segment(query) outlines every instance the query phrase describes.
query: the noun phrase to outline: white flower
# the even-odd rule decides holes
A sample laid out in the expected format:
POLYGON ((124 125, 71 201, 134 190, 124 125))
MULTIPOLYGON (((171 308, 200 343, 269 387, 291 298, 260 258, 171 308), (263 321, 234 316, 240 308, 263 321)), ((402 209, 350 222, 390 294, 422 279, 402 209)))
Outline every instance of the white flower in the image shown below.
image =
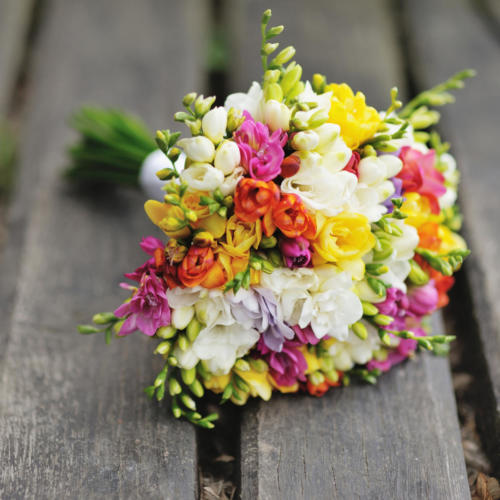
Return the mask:
POLYGON ((178 146, 183 149, 188 158, 195 162, 210 162, 214 159, 215 151, 215 147, 211 140, 203 136, 198 136, 194 137, 181 139, 177 143, 178 146))
POLYGON ((181 177, 192 189, 202 191, 213 191, 223 183, 224 179, 224 174, 218 169, 207 163, 193 163, 181 173, 181 177))
POLYGON ((261 107, 264 96, 263 91, 259 83, 253 82, 248 92, 249 93, 238 93, 230 94, 226 99, 224 106, 227 111, 232 108, 243 111, 248 111, 255 121, 261 121, 262 117, 262 112, 261 107))
POLYGON ((307 131, 302 131, 295 134, 292 140, 292 147, 296 150, 302 151, 313 150, 318 146, 319 142, 319 136, 315 131, 311 130, 305 130, 307 131))
POLYGON ((231 195, 235 193, 236 186, 241 178, 245 175, 245 169, 242 167, 237 167, 232 173, 225 177, 223 182, 219 187, 223 196, 231 195))
POLYGON ((399 236, 387 235, 388 238, 394 251, 392 256, 393 260, 408 260, 413 257, 415 248, 416 248, 419 242, 419 238, 417 230, 412 226, 406 223, 405 220, 391 219, 390 222, 401 229, 403 235, 399 236))
POLYGON ((348 163, 352 155, 352 151, 345 143, 340 134, 340 127, 336 124, 326 123, 316 128, 315 131, 319 137, 319 144, 314 150, 322 156, 322 165, 331 172, 333 173, 341 171, 348 163))
POLYGON ((441 209, 445 209, 450 207, 454 205, 457 199, 457 193, 455 189, 447 187, 445 193, 438 199, 439 203, 441 209))
POLYGON ((174 327, 179 330, 185 329, 193 317, 195 311, 192 306, 184 306, 179 308, 172 310, 172 317, 171 322, 174 327))
POLYGON ((313 102, 317 104, 317 107, 312 109, 315 111, 322 109, 329 112, 331 106, 331 102, 332 92, 326 92, 322 94, 316 94, 313 90, 311 85, 309 81, 306 81, 304 90, 298 97, 298 102, 306 102, 310 103, 313 102))
POLYGON ((273 291, 283 312, 283 320, 292 326, 297 324, 302 328, 310 325, 315 335, 320 339, 327 334, 344 341, 348 334, 348 326, 362 318, 362 307, 359 299, 352 289, 352 280, 348 274, 337 270, 335 266, 327 264, 313 269, 301 268, 293 270, 285 268, 276 269, 270 274, 262 275, 262 285, 273 291))
POLYGON ((215 375, 223 375, 228 373, 234 364, 237 358, 243 356, 255 345, 259 338, 259 332, 254 329, 246 327, 236 323, 230 325, 218 325, 211 328, 203 328, 192 345, 192 349, 195 355, 200 359, 205 361, 207 369, 215 375))
POLYGON ((270 130, 274 132, 276 130, 281 129, 285 131, 289 130, 289 124, 291 116, 291 111, 289 107, 282 103, 272 99, 265 102, 263 105, 262 115, 264 123, 269 126, 270 130))
MULTIPOLYGON (((202 120, 202 126, 203 134, 210 139, 213 143, 217 144, 221 142, 226 132, 227 122, 227 112, 225 108, 221 107, 216 107, 206 113, 202 120)), ((202 162, 206 160, 198 160, 202 162)))
POLYGON ((357 183, 357 179, 355 175, 345 171, 333 172, 323 167, 321 154, 313 152, 300 152, 299 155, 301 162, 300 168, 296 174, 283 180, 281 187, 282 192, 297 194, 308 208, 312 210, 320 210, 327 216, 335 216, 343 210, 343 206, 349 201, 355 190, 357 183))
POLYGON ((216 151, 215 155, 214 166, 218 169, 223 172, 224 175, 228 175, 232 173, 236 167, 240 164, 240 152, 237 144, 233 141, 226 140, 219 145, 216 151))
MULTIPOLYGON (((156 174, 160 170, 167 168, 172 168, 172 163, 168 158, 161 150, 157 149, 148 155, 143 162, 139 174, 139 183, 143 191, 149 199, 163 200, 165 192, 162 188, 167 182, 159 179, 156 174)), ((176 169, 180 172, 184 167, 186 157, 183 152, 181 154, 175 163, 176 169)))
POLYGON ((373 358, 373 352, 379 349, 380 342, 376 330, 370 324, 363 322, 366 327, 368 332, 368 336, 366 340, 361 339, 350 330, 348 335, 345 341, 335 341, 329 348, 329 353, 333 358, 335 368, 342 371, 350 370, 356 364, 365 364, 373 358))

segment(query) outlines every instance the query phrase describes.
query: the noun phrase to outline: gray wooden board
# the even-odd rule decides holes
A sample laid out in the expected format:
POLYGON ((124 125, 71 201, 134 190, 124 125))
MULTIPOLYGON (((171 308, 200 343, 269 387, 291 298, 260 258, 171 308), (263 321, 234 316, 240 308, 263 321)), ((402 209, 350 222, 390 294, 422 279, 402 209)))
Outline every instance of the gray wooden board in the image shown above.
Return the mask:
MULTIPOLYGON (((321 400, 306 396, 279 396, 267 403, 257 401, 244 413, 241 434, 241 486, 243 499, 356 498, 431 498, 464 499, 470 497, 467 481, 449 369, 448 360, 425 355, 383 376, 377 387, 356 386, 333 391, 321 400)), ((261 12, 268 6, 273 9, 273 24, 284 24, 287 29, 287 40, 297 48, 297 61, 305 67, 305 76, 317 71, 328 75, 330 81, 347 81, 367 95, 370 103, 383 107, 391 86, 404 84, 394 27, 386 2, 317 2, 305 4, 297 1, 240 1, 232 15, 235 20, 233 41, 234 71, 233 90, 247 87, 248 78, 258 78, 259 68, 252 61, 258 57, 259 33, 255 26, 261 12)), ((445 331, 442 322, 435 317, 435 331, 445 331)))
POLYGON ((444 109, 441 129, 452 144, 452 152, 456 157, 462 176, 460 191, 460 201, 465 217, 465 231, 472 253, 465 267, 470 286, 474 310, 469 312, 477 321, 481 345, 488 373, 483 388, 490 388, 491 400, 489 404, 491 427, 488 431, 488 441, 493 441, 496 432, 496 441, 492 444, 500 467, 500 333, 500 302, 500 269, 498 265, 498 256, 500 249, 500 238, 498 214, 500 209, 500 175, 498 154, 500 103, 500 49, 497 41, 485 27, 482 20, 472 9, 471 3, 464 0, 423 0, 417 4, 407 1, 407 8, 412 20, 411 26, 413 35, 411 47, 415 54, 416 69, 422 86, 428 87, 444 79, 449 75, 465 67, 474 67, 479 74, 457 96, 457 102, 444 109))
POLYGON ((7 112, 8 104, 12 94, 22 59, 26 41, 34 0, 2 0, 0 3, 0 116, 7 112))
POLYGON ((88 321, 95 311, 111 310, 127 295, 117 287, 123 273, 142 263, 145 257, 137 246, 141 237, 150 234, 159 236, 143 212, 143 196, 126 190, 90 191, 68 186, 60 177, 65 145, 74 138, 66 124, 67 115, 84 101, 123 107, 141 114, 152 127, 169 126, 185 89, 202 89, 203 79, 201 72, 205 36, 201 21, 205 18, 204 2, 193 0, 182 2, 151 0, 146 2, 90 0, 86 2, 48 1, 33 69, 33 89, 24 128, 20 178, 11 209, 11 229, 2 266, 2 307, 0 409, 0 498, 195 498, 197 494, 196 433, 190 424, 173 420, 166 405, 159 406, 147 399, 141 390, 153 381, 159 362, 153 360, 154 343, 139 334, 104 345, 104 338, 78 336, 75 324, 88 321))

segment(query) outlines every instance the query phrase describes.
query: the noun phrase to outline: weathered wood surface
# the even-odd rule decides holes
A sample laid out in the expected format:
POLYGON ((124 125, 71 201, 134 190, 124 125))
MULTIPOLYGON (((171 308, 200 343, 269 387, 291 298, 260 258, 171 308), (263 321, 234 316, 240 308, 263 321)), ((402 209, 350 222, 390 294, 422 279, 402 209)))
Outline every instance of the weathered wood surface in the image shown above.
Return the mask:
POLYGON ((60 176, 65 146, 72 138, 66 123, 67 115, 84 101, 124 107, 141 114, 154 127, 167 126, 185 88, 203 88, 201 60, 205 43, 201 21, 205 18, 204 2, 193 0, 183 2, 152 0, 145 2, 127 0, 72 2, 55 0, 48 3, 35 60, 33 87, 23 134, 20 177, 11 212, 11 229, 2 268, 2 307, 0 409, 0 498, 196 498, 197 490, 196 432, 190 425, 173 420, 164 404, 161 408, 148 400, 141 390, 153 380, 157 367, 151 362, 154 345, 140 335, 105 346, 103 339, 79 336, 75 329, 77 322, 87 322, 94 311, 112 309, 124 295, 117 286, 122 272, 144 261, 138 246, 138 238, 153 231, 142 211, 142 195, 125 191, 108 192, 79 190, 68 186, 60 176))
POLYGON ((474 5, 465 0, 423 0, 417 4, 407 0, 407 7, 413 35, 411 47, 415 56, 416 72, 424 87, 437 83, 463 67, 474 67, 479 75, 461 91, 456 103, 443 110, 442 129, 447 139, 451 141, 462 176, 460 191, 460 201, 465 217, 465 231, 472 253, 465 265, 466 275, 472 299, 472 309, 468 311, 466 328, 475 322, 479 330, 472 335, 478 335, 483 358, 477 362, 485 362, 486 374, 480 384, 483 390, 481 401, 484 410, 488 444, 496 455, 497 467, 500 471, 500 327, 500 268, 498 264, 500 238, 498 214, 500 209, 500 175, 498 153, 500 102, 500 54, 498 42, 472 9, 474 5), (439 22, 446 17, 446 23, 439 22))
MULTIPOLYGON (((241 432, 241 490, 243 499, 361 498, 380 499, 390 498, 463 499, 470 497, 467 481, 448 363, 445 359, 425 355, 381 377, 378 387, 353 386, 346 390, 337 390, 320 399, 305 396, 277 398, 268 403, 256 402, 244 414, 241 432)), ((388 102, 388 91, 395 83, 404 89, 405 82, 401 64, 402 54, 397 51, 397 39, 386 2, 340 2, 321 1, 307 4, 297 1, 272 2, 274 24, 285 24, 296 49, 298 62, 304 66, 304 75, 310 75, 315 71, 325 73, 330 80, 348 81, 357 90, 366 90, 369 102, 381 107, 388 102)), ((267 1, 247 1, 237 2, 233 36, 234 88, 258 74, 259 68, 253 63, 259 50, 258 16, 268 5, 267 1)), ((436 332, 445 330, 439 318, 435 318, 436 332)))
POLYGON ((34 3, 34 0, 3 0, 0 3, 0 116, 7 112, 8 103, 14 88, 22 60, 34 3))

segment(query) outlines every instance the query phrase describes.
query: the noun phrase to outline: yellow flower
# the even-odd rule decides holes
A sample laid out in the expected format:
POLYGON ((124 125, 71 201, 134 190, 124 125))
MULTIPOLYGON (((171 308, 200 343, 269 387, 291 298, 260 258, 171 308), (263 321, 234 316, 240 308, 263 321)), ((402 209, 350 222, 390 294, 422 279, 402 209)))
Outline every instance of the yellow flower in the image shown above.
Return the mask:
POLYGON ((257 371, 251 368, 247 371, 234 370, 248 385, 250 389, 249 395, 255 397, 260 396, 263 400, 267 401, 271 398, 272 392, 272 386, 269 380, 268 373, 267 371, 261 372, 257 371))
POLYGON ((300 349, 306 361, 308 367, 306 371, 305 370, 305 374, 309 374, 318 371, 321 367, 320 362, 315 353, 311 353, 305 345, 300 348, 300 349))
POLYGON ((294 393, 298 391, 299 389, 299 384, 297 383, 291 386, 282 386, 278 385, 276 381, 269 374, 269 380, 272 386, 280 392, 285 394, 288 393, 294 393))
POLYGON ((376 109, 366 105, 364 93, 358 92, 355 94, 347 84, 344 83, 340 84, 331 84, 326 86, 325 91, 333 91, 329 116, 329 122, 338 124, 341 128, 341 135, 348 147, 355 149, 361 145, 361 144, 375 135, 382 121, 376 109))
POLYGON ((440 224, 438 231, 438 236, 441 240, 440 253, 447 253, 453 250, 460 249, 466 249, 467 247, 465 240, 458 234, 453 232, 446 226, 440 224))
POLYGON ((204 205, 200 205, 200 200, 201 196, 209 196, 209 193, 205 191, 199 191, 195 192, 191 191, 187 191, 182 198, 182 203, 184 207, 195 212, 198 221, 191 223, 191 226, 196 229, 204 229, 212 234, 216 239, 221 237, 224 233, 226 228, 226 219, 215 213, 210 215, 208 207, 204 205))
POLYGON ((405 220, 405 223, 409 224, 418 229, 422 224, 429 222, 434 222, 438 223, 442 222, 443 218, 442 214, 433 214, 431 210, 429 199, 415 192, 405 193, 405 200, 400 210, 408 216, 405 220))
POLYGON ((344 212, 336 216, 328 218, 321 216, 317 217, 318 231, 313 246, 315 253, 313 257, 313 265, 320 265, 325 262, 334 262, 341 268, 350 272, 355 279, 362 279, 364 271, 364 264, 361 257, 371 250, 375 243, 375 238, 371 231, 370 224, 365 216, 353 213, 344 212))
MULTIPOLYGON (((227 281, 231 281, 238 272, 244 271, 247 269, 249 262, 249 257, 233 257, 223 249, 220 246, 216 251, 218 257, 218 261, 222 266, 226 276, 227 281)), ((252 268, 250 272, 251 281, 250 285, 258 285, 260 282, 261 271, 258 271, 252 268)))
POLYGON ((181 208, 177 206, 154 200, 148 200, 144 206, 146 213, 153 223, 165 232, 169 236, 178 239, 186 238, 190 233, 189 227, 184 225, 184 214, 181 208))
POLYGON ((262 230, 260 218, 254 222, 244 222, 234 215, 229 218, 226 227, 226 242, 220 244, 230 256, 238 258, 249 256, 249 251, 252 246, 257 250, 262 238, 262 230))
POLYGON ((203 383, 206 388, 217 394, 222 393, 227 385, 229 384, 231 377, 231 373, 219 376, 213 376, 209 379, 203 379, 203 383))

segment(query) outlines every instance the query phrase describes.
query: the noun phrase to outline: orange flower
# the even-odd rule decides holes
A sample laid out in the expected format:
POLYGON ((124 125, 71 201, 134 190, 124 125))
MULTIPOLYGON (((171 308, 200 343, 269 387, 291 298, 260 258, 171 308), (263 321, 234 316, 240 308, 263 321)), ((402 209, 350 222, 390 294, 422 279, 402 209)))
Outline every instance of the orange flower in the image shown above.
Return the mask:
POLYGON ((281 198, 277 206, 273 209, 272 216, 273 223, 289 238, 294 238, 303 235, 313 238, 316 232, 316 225, 314 220, 308 213, 304 205, 298 196, 294 194, 282 194, 281 198))
POLYGON ((257 180, 250 178, 244 178, 238 183, 234 197, 234 211, 237 217, 245 222, 254 222, 271 211, 275 207, 279 200, 280 196, 280 192, 278 186, 271 181, 267 182, 257 180))
POLYGON ((439 251, 441 246, 442 241, 439 235, 439 224, 435 222, 426 222, 418 227, 419 242, 419 246, 433 251, 439 251))
POLYGON ((192 245, 187 254, 182 261, 177 271, 178 278, 183 285, 187 287, 193 287, 201 284, 207 276, 215 261, 213 250, 209 247, 202 248, 192 245))
POLYGON ((326 376, 325 379, 322 383, 314 386, 310 380, 308 380, 306 385, 308 393, 314 396, 320 397, 324 395, 328 391, 330 387, 336 387, 341 385, 340 380, 334 381, 330 381, 326 376))

